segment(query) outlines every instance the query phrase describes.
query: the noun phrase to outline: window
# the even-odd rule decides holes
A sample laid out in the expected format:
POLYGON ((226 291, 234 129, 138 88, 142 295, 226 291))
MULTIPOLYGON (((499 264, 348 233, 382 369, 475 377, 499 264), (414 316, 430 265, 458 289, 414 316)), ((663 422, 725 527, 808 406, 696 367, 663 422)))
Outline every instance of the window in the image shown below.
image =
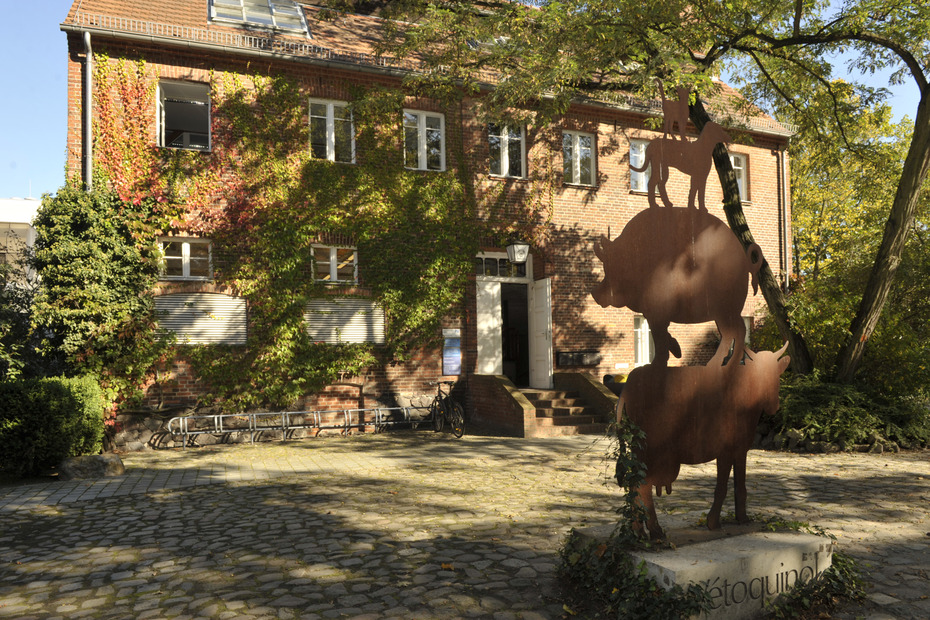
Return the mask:
POLYGON ((630 172, 630 190, 634 192, 648 192, 648 183, 651 172, 651 166, 643 172, 638 172, 632 169, 632 167, 641 168, 645 160, 645 152, 649 142, 644 140, 631 140, 629 157, 631 169, 630 172))
POLYGON ((194 239, 165 238, 161 242, 162 256, 162 279, 176 279, 207 280, 212 278, 212 259, 211 244, 210 240, 194 239))
POLYGON ((747 155, 730 153, 730 161, 737 179, 739 194, 741 202, 748 202, 749 198, 748 189, 748 178, 747 155))
POLYGON ((593 185, 595 176, 594 145, 594 135, 576 132, 565 131, 563 135, 563 158, 564 184, 593 185))
POLYGON ((634 366, 638 367, 650 363, 654 357, 655 353, 655 346, 647 320, 642 316, 636 316, 634 319, 634 366))
POLYGON ((304 16, 303 11, 297 3, 292 0, 210 0, 210 19, 216 21, 224 21, 237 23, 255 27, 284 30, 309 35, 309 31, 304 16))
POLYGON ((159 146, 205 151, 210 149, 210 97, 208 85, 199 83, 167 82, 163 81, 159 83, 158 113, 159 117, 159 146))
POLYGON ((405 166, 410 169, 429 170, 435 170, 440 171, 445 169, 444 138, 444 115, 417 111, 404 110, 404 140, 405 166))
POLYGON ((368 342, 382 345, 385 341, 385 314, 381 305, 369 299, 361 298, 320 298, 311 300, 305 307, 304 318, 308 335, 312 341, 332 344, 345 343, 361 343, 368 342))
POLYGON ((524 278, 527 276, 526 263, 512 263, 506 258, 501 258, 485 257, 479 256, 474 259, 475 269, 476 275, 481 276, 509 277, 524 278))
POLYGON ((310 135, 311 153, 314 158, 346 163, 354 163, 355 159, 354 146, 354 131, 351 113, 346 103, 320 100, 310 100, 309 112, 310 116, 310 135))
POLYGON ((525 132, 523 127, 516 128, 495 124, 489 124, 490 175, 521 178, 526 176, 524 140, 525 132))
POLYGON ((29 243, 34 235, 29 224, 17 223, 0 223, 0 264, 14 264, 23 254, 29 243))
POLYGON ((315 273, 315 280, 332 283, 353 284, 357 282, 357 254, 355 248, 345 247, 314 246, 314 257, 316 266, 315 273))
POLYGON ((154 301, 159 330, 174 333, 181 344, 219 344, 244 345, 247 340, 247 306, 244 298, 214 293, 173 293, 154 297, 154 301))

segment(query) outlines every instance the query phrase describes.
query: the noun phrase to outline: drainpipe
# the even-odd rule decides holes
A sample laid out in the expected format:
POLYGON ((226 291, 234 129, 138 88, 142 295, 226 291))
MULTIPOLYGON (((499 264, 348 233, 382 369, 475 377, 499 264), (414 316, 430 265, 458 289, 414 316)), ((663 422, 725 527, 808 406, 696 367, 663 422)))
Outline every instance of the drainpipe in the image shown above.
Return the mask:
POLYGON ((92 115, 93 61, 90 32, 84 31, 83 37, 85 52, 84 107, 83 132, 83 138, 85 154, 84 161, 84 183, 86 191, 92 191, 93 150, 92 115))
POLYGON ((788 203, 790 196, 790 180, 788 172, 788 167, 787 142, 779 147, 781 174, 781 190, 780 194, 782 214, 781 220, 782 228, 782 255, 784 279, 784 289, 786 293, 789 291, 790 281, 790 271, 791 263, 789 258, 790 254, 791 242, 789 235, 790 228, 788 203))

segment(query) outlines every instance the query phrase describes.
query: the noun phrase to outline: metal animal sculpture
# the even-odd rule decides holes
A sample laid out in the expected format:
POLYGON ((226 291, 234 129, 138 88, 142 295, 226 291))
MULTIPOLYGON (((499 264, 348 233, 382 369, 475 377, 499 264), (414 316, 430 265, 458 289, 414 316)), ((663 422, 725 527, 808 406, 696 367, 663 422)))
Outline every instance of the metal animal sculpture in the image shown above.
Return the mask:
POLYGON ((682 87, 676 87, 677 100, 666 99, 663 85, 661 80, 656 80, 662 102, 663 116, 663 130, 665 138, 674 137, 673 129, 677 122, 679 135, 681 141, 686 141, 686 131, 689 114, 689 89, 682 87))
MULTIPOLYGON (((708 529, 720 528, 720 513, 727 491, 729 474, 733 470, 737 521, 748 522, 746 507, 746 459, 761 414, 775 414, 779 408, 779 378, 790 362, 790 357, 782 357, 788 343, 780 351, 752 353, 743 364, 712 367, 706 366, 670 368, 648 365, 635 369, 628 377, 617 408, 618 422, 624 415, 645 432, 645 445, 635 454, 646 466, 645 480, 635 490, 647 516, 646 524, 651 538, 661 538, 665 535, 658 523, 652 493, 653 486, 660 497, 663 486, 671 494, 671 484, 677 479, 681 464, 696 464, 717 460, 717 478, 713 504, 707 516, 708 529)), ((618 460, 618 483, 623 474, 618 460)), ((643 534, 641 522, 635 526, 643 534)))
POLYGON ((655 192, 657 187, 665 207, 672 207, 666 188, 669 177, 669 168, 676 168, 690 177, 690 185, 688 206, 694 209, 696 197, 701 211, 706 211, 705 200, 706 181, 712 162, 712 152, 716 144, 729 142, 731 138, 719 124, 711 121, 707 123, 696 141, 683 141, 670 138, 659 138, 652 141, 646 147, 642 167, 630 166, 635 172, 643 172, 652 167, 647 187, 650 206, 657 207, 655 192))
POLYGON ((682 349, 668 331, 669 323, 695 323, 715 321, 721 336, 720 345, 708 365, 721 366, 733 346, 730 364, 742 360, 746 329, 741 313, 747 294, 747 274, 751 276, 753 291, 758 291, 758 273, 762 260, 761 249, 754 243, 745 250, 731 230, 718 218, 704 211, 679 207, 664 209, 646 209, 632 218, 618 237, 612 241, 603 235, 594 244, 594 253, 603 262, 605 277, 591 292, 599 306, 627 307, 642 314, 648 321, 655 345, 654 365, 665 366, 671 353, 680 358, 682 349))

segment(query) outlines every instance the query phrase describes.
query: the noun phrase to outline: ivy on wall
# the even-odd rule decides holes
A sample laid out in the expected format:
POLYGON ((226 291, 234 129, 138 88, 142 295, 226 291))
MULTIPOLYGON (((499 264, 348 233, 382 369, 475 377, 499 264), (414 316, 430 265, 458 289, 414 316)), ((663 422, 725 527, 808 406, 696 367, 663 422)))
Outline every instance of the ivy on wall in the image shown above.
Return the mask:
MULTIPOLYGON (((406 95, 401 88, 355 88, 349 98, 355 127, 357 163, 349 165, 311 158, 307 109, 310 92, 287 76, 214 72, 211 76, 212 151, 207 153, 155 148, 154 110, 157 75, 147 64, 96 56, 95 176, 129 205, 151 202, 176 207, 158 233, 175 232, 199 234, 214 240, 215 285, 249 300, 249 335, 246 347, 206 346, 175 348, 174 353, 187 357, 211 391, 203 401, 231 409, 292 404, 299 396, 319 390, 343 373, 354 374, 369 366, 405 358, 419 348, 437 343, 443 318, 462 310, 464 286, 481 238, 506 238, 505 218, 477 221, 474 177, 457 127, 462 124, 459 92, 427 93, 446 115, 447 173, 413 171, 404 169, 401 119, 406 95), (369 294, 384 306, 387 318, 386 345, 326 345, 309 341, 302 315, 309 298, 333 294, 369 294), (334 238, 349 240, 358 248, 360 286, 345 290, 315 282, 313 245, 334 238)), ((504 195, 484 194, 484 210, 495 213, 490 202, 504 203, 504 195)), ((124 225, 132 227, 135 214, 127 210, 124 225)), ((539 190, 529 191, 538 203, 539 190)))
POLYGON ((85 192, 67 185, 54 196, 46 196, 34 223, 37 233, 34 262, 42 281, 33 304, 33 330, 38 336, 46 373, 93 374, 98 377, 109 401, 133 401, 148 370, 165 351, 166 344, 154 336, 152 290, 159 272, 154 232, 170 217, 170 208, 150 197, 137 203, 124 201, 111 191, 85 192))

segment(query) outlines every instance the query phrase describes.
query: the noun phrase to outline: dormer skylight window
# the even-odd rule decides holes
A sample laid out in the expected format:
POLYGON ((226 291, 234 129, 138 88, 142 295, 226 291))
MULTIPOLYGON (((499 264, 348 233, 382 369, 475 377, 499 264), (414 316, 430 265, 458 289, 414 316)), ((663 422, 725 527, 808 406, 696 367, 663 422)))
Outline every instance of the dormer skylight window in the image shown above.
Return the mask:
POLYGON ((293 0, 210 0, 210 21, 231 22, 259 28, 274 29, 310 35, 302 8, 293 0))

